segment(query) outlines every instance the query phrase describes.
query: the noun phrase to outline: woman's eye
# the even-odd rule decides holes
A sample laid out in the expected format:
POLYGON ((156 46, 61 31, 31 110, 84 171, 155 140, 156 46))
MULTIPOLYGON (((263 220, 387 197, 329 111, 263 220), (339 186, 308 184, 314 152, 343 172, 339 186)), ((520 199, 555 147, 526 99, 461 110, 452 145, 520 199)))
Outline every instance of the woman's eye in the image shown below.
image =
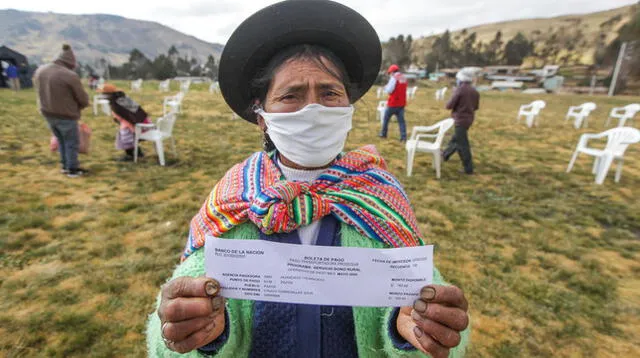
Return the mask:
POLYGON ((294 100, 296 98, 295 95, 291 94, 287 94, 289 95, 285 95, 280 98, 280 100, 294 100))

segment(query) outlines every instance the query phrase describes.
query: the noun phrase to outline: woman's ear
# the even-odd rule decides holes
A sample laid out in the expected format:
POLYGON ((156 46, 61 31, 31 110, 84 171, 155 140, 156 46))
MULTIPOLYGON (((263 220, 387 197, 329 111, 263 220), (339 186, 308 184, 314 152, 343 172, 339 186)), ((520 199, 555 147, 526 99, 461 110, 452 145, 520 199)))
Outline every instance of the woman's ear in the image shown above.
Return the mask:
MULTIPOLYGON (((267 128, 266 124, 263 117, 260 114, 256 113, 256 117, 258 126, 261 128, 262 132, 266 132, 267 128)), ((260 102, 257 98, 256 100, 255 98, 253 108, 259 108, 260 106, 260 102)))
POLYGON ((262 116, 258 114, 256 114, 257 122, 258 125, 262 131, 262 132, 266 132, 267 128, 266 124, 262 116))

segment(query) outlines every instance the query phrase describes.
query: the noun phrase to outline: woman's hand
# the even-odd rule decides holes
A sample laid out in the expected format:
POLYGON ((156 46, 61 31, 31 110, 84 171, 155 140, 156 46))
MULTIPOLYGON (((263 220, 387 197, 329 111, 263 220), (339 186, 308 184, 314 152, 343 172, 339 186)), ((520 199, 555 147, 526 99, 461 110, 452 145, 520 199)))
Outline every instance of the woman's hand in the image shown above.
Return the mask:
POLYGON ((217 296, 220 290, 220 285, 215 280, 203 277, 179 277, 165 284, 161 290, 161 301, 158 311, 161 323, 161 333, 167 347, 175 352, 186 353, 210 343, 221 335, 225 327, 225 321, 224 312, 225 302, 223 297, 217 296))
POLYGON ((429 285, 422 288, 419 299, 415 301, 413 307, 401 307, 396 323, 399 334, 415 347, 424 353, 430 355, 434 358, 448 358, 449 350, 460 343, 460 332, 468 327, 469 319, 467 313, 468 304, 462 290, 454 286, 429 285))

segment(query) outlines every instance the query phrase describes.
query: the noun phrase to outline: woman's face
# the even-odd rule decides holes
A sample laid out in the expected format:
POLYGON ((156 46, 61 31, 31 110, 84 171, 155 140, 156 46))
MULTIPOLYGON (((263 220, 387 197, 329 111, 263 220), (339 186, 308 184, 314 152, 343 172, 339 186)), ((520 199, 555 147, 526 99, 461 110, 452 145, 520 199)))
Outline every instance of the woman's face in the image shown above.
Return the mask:
MULTIPOLYGON (((295 112, 310 104, 318 104, 329 107, 346 107, 350 104, 346 89, 341 81, 328 73, 315 62, 307 59, 298 59, 286 62, 276 73, 270 85, 263 105, 266 112, 278 113, 295 112)), ((337 74, 339 70, 329 61, 322 58, 323 64, 337 74)))

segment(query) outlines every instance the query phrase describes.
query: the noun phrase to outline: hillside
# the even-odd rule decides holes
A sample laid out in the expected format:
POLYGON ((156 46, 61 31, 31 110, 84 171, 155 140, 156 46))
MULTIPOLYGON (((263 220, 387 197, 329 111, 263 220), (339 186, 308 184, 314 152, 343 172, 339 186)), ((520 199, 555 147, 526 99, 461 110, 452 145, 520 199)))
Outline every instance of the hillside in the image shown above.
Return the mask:
MULTIPOLYGON (((482 25, 466 28, 467 33, 476 33, 478 41, 488 43, 493 39, 497 31, 501 31, 505 42, 514 37, 518 32, 522 32, 529 39, 535 38, 534 32, 538 31, 543 34, 550 29, 567 28, 580 26, 587 42, 584 55, 585 61, 592 56, 595 46, 595 42, 600 31, 602 24, 613 18, 619 17, 611 31, 607 31, 606 43, 614 39, 617 29, 629 20, 633 5, 623 7, 594 13, 575 15, 570 15, 548 18, 538 18, 507 21, 482 25)), ((412 49, 412 55, 421 58, 423 54, 429 50, 437 35, 414 39, 412 49)), ((465 29, 451 29, 454 40, 465 29)))
POLYGON ((154 22, 135 20, 118 16, 98 14, 90 15, 75 15, 48 13, 27 12, 14 10, 0 10, 0 43, 21 52, 33 62, 40 63, 51 60, 56 54, 64 41, 72 45, 79 61, 84 63, 93 64, 102 57, 117 65, 127 61, 129 53, 133 48, 137 48, 149 58, 153 58, 162 53, 166 53, 171 45, 175 45, 180 54, 196 58, 203 63, 210 54, 218 58, 224 45, 209 43, 154 22))

